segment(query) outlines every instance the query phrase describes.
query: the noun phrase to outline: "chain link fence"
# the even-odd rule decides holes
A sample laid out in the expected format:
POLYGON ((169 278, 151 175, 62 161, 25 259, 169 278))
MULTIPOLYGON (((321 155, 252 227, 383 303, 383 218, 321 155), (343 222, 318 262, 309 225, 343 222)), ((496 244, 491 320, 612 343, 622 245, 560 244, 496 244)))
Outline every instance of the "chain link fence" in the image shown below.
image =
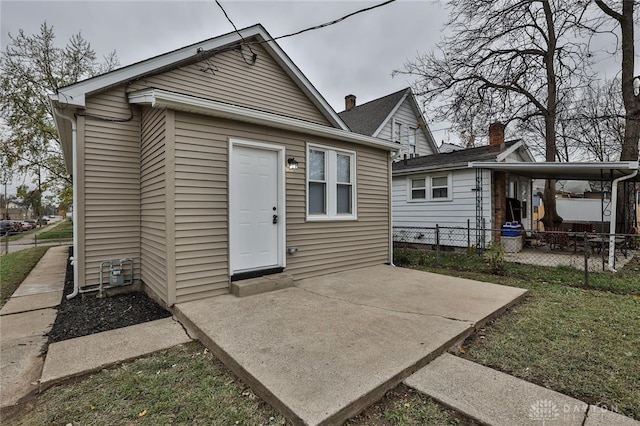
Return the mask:
POLYGON ((559 230, 545 231, 507 231, 499 229, 474 228, 469 224, 465 227, 393 227, 394 248, 416 248, 425 251, 423 262, 430 262, 437 266, 451 261, 451 255, 456 255, 487 257, 487 251, 500 254, 506 262, 553 267, 563 266, 575 268, 584 272, 584 283, 588 284, 588 272, 609 271, 609 251, 613 250, 613 261, 612 268, 619 269, 628 263, 634 255, 640 254, 640 237, 636 234, 613 234, 582 231, 559 230), (494 244, 498 239, 500 243, 494 244))

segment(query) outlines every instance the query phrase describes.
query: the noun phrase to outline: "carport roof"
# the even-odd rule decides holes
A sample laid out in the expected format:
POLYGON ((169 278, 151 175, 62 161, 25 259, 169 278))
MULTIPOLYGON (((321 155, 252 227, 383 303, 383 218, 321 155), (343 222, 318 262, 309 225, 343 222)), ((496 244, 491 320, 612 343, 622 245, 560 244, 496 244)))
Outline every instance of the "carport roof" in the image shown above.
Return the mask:
MULTIPOLYGON (((639 161, 620 161, 618 162, 545 162, 527 163, 513 162, 509 163, 483 162, 469 162, 468 167, 473 168, 477 168, 508 172, 536 179, 568 179, 573 180, 608 181, 629 175, 639 170, 639 161)), ((631 179, 640 183, 640 173, 631 179)))

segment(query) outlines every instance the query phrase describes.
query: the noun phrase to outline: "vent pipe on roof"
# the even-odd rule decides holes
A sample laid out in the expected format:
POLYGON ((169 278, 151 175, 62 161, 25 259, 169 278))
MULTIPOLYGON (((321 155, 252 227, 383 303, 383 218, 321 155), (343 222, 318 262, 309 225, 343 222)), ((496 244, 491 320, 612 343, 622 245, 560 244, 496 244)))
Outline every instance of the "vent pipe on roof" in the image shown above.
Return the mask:
POLYGON ((345 96, 345 110, 350 110, 356 106, 356 96, 352 94, 348 94, 350 95, 345 96))

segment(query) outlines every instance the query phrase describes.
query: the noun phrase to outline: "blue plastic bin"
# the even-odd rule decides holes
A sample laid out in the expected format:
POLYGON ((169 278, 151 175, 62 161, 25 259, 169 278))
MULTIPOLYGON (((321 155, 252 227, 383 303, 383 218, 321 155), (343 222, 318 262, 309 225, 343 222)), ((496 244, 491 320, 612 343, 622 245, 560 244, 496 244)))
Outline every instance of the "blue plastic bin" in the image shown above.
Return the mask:
POLYGON ((520 224, 508 222, 502 226, 502 233, 501 231, 502 236, 509 237, 517 237, 521 235, 522 227, 522 225, 520 224))

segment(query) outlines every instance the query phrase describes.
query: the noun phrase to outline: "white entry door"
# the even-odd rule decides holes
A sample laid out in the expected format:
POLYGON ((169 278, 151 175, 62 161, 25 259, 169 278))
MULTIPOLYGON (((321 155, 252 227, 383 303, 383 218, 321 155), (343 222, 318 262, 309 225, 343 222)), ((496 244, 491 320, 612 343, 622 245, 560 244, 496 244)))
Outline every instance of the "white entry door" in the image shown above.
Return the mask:
POLYGON ((280 242, 282 221, 280 212, 281 186, 279 176, 279 152, 254 146, 233 145, 231 155, 230 209, 231 257, 231 273, 274 268, 281 266, 279 251, 281 246, 280 242))

